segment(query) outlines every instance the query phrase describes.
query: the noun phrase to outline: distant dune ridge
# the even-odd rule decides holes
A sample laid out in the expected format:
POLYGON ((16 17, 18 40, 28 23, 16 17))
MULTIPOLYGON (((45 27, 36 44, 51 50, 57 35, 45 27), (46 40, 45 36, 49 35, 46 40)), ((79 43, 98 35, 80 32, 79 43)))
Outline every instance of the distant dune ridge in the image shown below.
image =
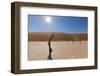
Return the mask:
POLYGON ((53 33, 53 36, 52 41, 87 41, 88 39, 88 34, 86 33, 74 33, 76 34, 70 33, 56 32, 29 32, 28 35, 28 41, 48 41, 48 40, 53 33))

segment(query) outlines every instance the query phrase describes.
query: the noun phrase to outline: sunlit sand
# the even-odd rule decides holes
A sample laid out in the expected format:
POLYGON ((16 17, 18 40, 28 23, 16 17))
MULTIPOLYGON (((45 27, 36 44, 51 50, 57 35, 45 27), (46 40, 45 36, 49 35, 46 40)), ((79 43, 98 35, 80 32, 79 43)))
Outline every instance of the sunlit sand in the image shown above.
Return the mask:
MULTIPOLYGON (((52 58, 53 60, 58 59, 72 59, 87 58, 88 56, 88 45, 87 41, 80 41, 82 42, 77 41, 71 42, 73 41, 53 41, 51 42, 52 54, 52 58)), ((46 41, 29 41, 28 44, 28 60, 47 60, 47 59, 49 52, 48 42, 46 41)))

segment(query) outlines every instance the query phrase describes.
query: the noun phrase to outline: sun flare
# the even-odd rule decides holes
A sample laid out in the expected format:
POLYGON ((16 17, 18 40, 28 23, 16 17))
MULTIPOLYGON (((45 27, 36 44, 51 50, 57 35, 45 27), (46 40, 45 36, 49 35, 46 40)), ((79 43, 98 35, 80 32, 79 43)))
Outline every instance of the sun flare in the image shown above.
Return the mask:
POLYGON ((51 17, 50 16, 46 16, 45 19, 47 23, 51 23, 51 17))

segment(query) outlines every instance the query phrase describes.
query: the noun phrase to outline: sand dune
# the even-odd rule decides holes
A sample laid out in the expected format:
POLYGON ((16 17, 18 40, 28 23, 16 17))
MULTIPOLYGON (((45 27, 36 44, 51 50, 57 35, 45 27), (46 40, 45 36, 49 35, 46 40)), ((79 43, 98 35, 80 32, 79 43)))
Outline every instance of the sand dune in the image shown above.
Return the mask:
POLYGON ((85 41, 89 38, 88 37, 86 33, 76 33, 78 34, 69 33, 57 32, 29 32, 28 35, 28 41, 48 41, 48 40, 50 37, 52 33, 54 34, 53 39, 52 37, 52 41, 70 41, 74 40, 75 41, 85 41))

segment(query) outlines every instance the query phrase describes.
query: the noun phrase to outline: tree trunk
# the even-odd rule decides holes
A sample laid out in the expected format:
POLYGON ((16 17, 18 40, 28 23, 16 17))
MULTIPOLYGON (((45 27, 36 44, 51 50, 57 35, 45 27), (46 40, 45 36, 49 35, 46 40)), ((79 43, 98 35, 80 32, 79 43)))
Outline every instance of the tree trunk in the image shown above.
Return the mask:
POLYGON ((52 53, 51 43, 53 36, 53 32, 48 41, 49 51, 48 60, 52 60, 51 52, 52 53))

